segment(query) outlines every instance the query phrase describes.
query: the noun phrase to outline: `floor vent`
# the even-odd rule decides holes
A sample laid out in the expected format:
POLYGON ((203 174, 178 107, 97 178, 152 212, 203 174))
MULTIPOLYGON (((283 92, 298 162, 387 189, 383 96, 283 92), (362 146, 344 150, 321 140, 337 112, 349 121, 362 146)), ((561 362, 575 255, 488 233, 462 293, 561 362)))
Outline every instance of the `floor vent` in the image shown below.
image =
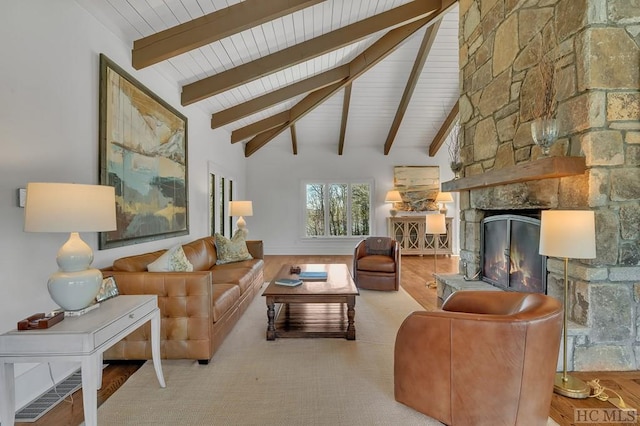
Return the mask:
POLYGON ((16 413, 15 417, 16 421, 27 422, 35 422, 55 406, 81 387, 82 384, 80 368, 54 387, 51 388, 36 399, 31 402, 16 413))

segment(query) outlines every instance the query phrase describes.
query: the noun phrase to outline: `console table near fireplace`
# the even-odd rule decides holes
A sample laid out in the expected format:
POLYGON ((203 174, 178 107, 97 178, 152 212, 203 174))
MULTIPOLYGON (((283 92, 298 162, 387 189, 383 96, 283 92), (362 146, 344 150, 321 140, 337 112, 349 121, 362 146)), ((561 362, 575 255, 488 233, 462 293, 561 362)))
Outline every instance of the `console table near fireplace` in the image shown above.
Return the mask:
MULTIPOLYGON (((401 255, 432 255, 436 252, 434 235, 426 234, 425 215, 418 216, 397 216, 388 218, 388 228, 389 236, 400 243, 401 251, 401 255)), ((447 217, 446 220, 446 227, 447 233, 439 235, 437 254, 452 256, 452 218, 447 217)))

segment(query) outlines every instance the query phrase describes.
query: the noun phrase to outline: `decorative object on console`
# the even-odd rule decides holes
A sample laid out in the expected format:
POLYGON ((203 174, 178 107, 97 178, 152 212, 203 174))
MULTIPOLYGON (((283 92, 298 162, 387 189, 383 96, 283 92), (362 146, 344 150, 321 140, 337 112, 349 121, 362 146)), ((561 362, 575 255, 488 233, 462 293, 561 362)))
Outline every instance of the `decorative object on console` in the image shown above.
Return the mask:
POLYGON ((229 211, 231 216, 235 216, 239 217, 236 224, 237 228, 242 232, 245 239, 248 234, 248 230, 246 227, 246 222, 243 217, 246 216, 253 216, 252 201, 229 201, 229 211))
POLYGON ((18 321, 17 326, 17 330, 22 330, 45 329, 50 327, 63 320, 64 318, 64 311, 53 311, 49 313, 38 313, 30 316, 24 320, 18 321))
POLYGON ((435 200, 437 202, 441 203, 439 211, 446 216, 447 212, 447 210, 446 203, 450 203, 454 201, 452 194, 449 192, 439 192, 435 200))
POLYGON ((180 236, 189 234, 188 217, 187 118, 137 81, 105 56, 100 54, 99 142, 100 183, 117 188, 116 209, 118 228, 115 232, 104 232, 100 233, 99 248, 103 249, 180 236))
POLYGON ((398 211, 395 207, 395 203, 402 202, 402 197, 399 191, 395 190, 391 190, 389 191, 388 191, 385 197, 385 202, 389 203, 393 203, 391 208, 389 212, 392 217, 396 216, 398 211))
POLYGON ((595 236, 595 216, 593 211, 548 210, 542 212, 541 221, 539 253, 548 256, 564 258, 564 299, 563 336, 563 371, 555 376, 554 391, 558 394, 573 398, 585 398, 589 396, 590 392, 589 386, 577 378, 567 375, 567 340, 568 278, 567 272, 568 268, 568 258, 579 259, 592 259, 596 257, 595 236))
POLYGON ((248 250, 242 230, 238 228, 230 240, 221 234, 215 232, 215 243, 217 254, 217 258, 216 263, 217 265, 236 262, 253 259, 253 258, 248 250))
POLYGON ((436 284, 435 278, 435 274, 437 274, 437 258, 440 235, 447 233, 446 226, 446 222, 445 215, 441 213, 436 214, 430 214, 426 215, 426 221, 425 234, 432 234, 434 239, 434 280, 427 283, 427 285, 432 286, 436 284))
POLYGON ((59 249, 56 260, 60 269, 49 277, 48 288, 52 299, 65 310, 70 311, 82 309, 93 303, 101 285, 103 277, 101 271, 90 267, 93 257, 92 249, 80 238, 79 233, 116 230, 115 197, 114 187, 101 185, 86 185, 62 183, 28 183, 27 190, 24 231, 29 232, 70 232, 69 240, 59 249))
POLYGON ((116 283, 114 277, 110 276, 103 279, 100 289, 96 298, 96 302, 100 302, 111 298, 119 295, 119 291, 116 283))

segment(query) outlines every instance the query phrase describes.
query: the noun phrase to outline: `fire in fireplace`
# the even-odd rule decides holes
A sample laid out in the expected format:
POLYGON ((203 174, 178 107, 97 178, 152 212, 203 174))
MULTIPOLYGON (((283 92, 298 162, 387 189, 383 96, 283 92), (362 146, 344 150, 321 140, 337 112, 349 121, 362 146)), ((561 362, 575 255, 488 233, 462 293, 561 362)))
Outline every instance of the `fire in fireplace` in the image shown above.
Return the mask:
POLYGON ((506 290, 536 293, 546 293, 546 257, 538 254, 538 250, 540 234, 540 219, 519 215, 504 214, 486 217, 483 221, 481 231, 481 252, 482 280, 506 290))

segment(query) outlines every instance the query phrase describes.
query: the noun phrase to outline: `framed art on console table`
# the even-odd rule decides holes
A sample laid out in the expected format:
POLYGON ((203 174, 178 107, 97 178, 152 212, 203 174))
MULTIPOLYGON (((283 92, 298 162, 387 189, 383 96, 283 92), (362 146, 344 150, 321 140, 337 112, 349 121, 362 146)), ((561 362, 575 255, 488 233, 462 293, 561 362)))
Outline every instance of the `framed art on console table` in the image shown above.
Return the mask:
POLYGON ((100 54, 100 115, 99 126, 100 184, 115 186, 117 231, 101 232, 99 249, 104 249, 188 234, 187 118, 161 99, 106 57, 100 54))

